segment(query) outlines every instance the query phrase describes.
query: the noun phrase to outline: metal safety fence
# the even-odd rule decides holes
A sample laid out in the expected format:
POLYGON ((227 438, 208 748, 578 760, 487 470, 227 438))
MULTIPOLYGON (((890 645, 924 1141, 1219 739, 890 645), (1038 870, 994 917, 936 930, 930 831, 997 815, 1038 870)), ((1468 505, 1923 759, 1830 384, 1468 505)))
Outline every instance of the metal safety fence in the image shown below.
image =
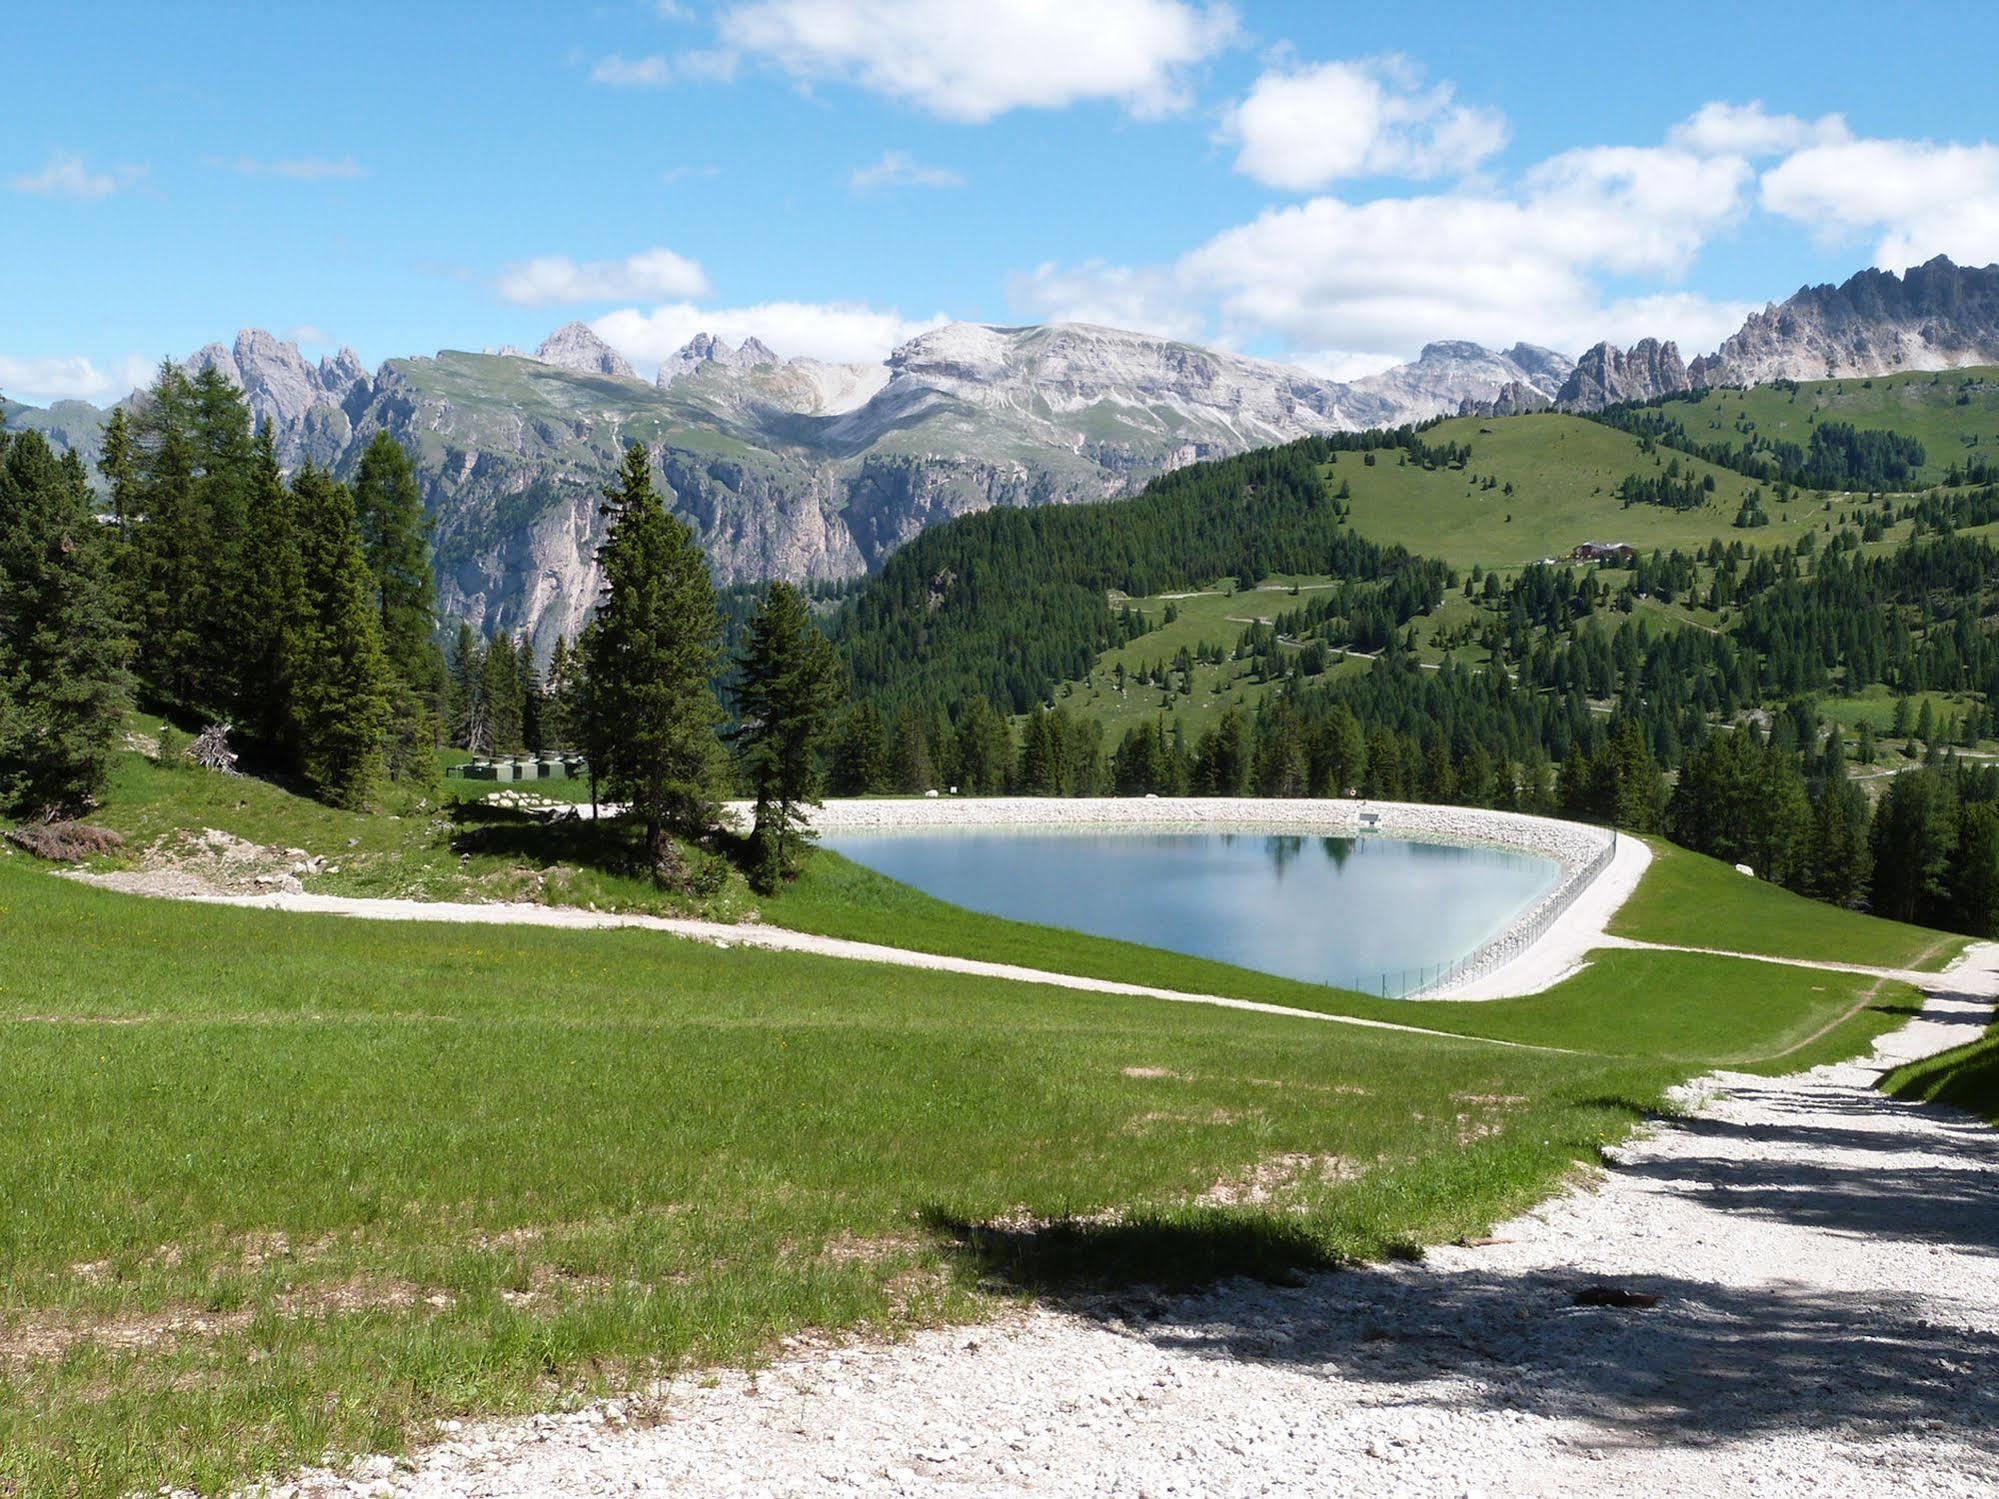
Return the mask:
POLYGON ((1611 863, 1617 851, 1619 834, 1612 829, 1610 841, 1578 869, 1574 871, 1525 918, 1456 962, 1385 972, 1380 977, 1379 994, 1385 998, 1412 998, 1450 987, 1466 979, 1502 966, 1537 942, 1611 863))

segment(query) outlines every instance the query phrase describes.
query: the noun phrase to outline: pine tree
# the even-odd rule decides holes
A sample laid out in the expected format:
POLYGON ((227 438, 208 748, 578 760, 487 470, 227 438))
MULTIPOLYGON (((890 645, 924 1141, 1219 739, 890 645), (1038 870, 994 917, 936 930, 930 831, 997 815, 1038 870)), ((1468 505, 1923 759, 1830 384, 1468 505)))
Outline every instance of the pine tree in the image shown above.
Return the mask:
POLYGON ((322 798, 349 809, 364 806, 385 766, 384 738, 388 725, 392 674, 381 644, 379 619, 372 583, 348 491, 315 466, 306 465, 293 481, 306 607, 294 672, 294 710, 300 734, 300 771, 322 798))
POLYGON ((603 757, 602 776, 613 798, 625 802, 644 827, 646 859, 659 879, 681 873, 669 832, 704 833, 712 824, 719 749, 715 731, 721 714, 711 686, 719 655, 720 621, 706 560, 687 525, 668 513, 653 485, 646 449, 635 443, 628 448, 618 484, 606 489, 612 523, 599 557, 606 585, 587 643, 592 753, 603 757))
POLYGON ((753 887, 768 894, 792 876, 811 835, 802 808, 819 803, 819 758, 843 693, 842 672, 830 641, 812 622, 802 594, 782 581, 771 583, 751 624, 748 646, 741 659, 737 707, 742 726, 735 736, 755 805, 753 887))
POLYGON ((12 436, 0 432, 0 804, 20 815, 73 812, 87 805, 107 779, 113 743, 127 705, 126 644, 117 615, 118 601, 110 570, 110 538, 95 517, 86 474, 73 453, 58 460, 38 432, 12 436))

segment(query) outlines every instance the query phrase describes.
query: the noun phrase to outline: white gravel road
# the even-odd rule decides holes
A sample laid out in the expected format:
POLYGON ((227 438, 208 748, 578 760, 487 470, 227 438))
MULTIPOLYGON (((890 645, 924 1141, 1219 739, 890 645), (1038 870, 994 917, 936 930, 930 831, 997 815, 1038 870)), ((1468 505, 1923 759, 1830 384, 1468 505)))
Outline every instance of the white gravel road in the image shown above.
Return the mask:
POLYGON ((1327 1274, 1288 1289, 1237 1283, 1184 1299, 1142 1295, 1027 1310, 993 1326, 925 1333, 898 1345, 796 1350, 759 1375, 688 1378, 667 1387, 663 1422, 628 1426, 622 1406, 447 1433, 410 1466, 377 1459, 345 1474, 301 1474, 294 1493, 465 1496, 650 1494, 1193 1495, 1977 1495, 1999 1482, 1999 1134, 1945 1111, 1891 1102, 1872 1089, 1880 1068, 1972 1038, 1999 990, 1999 949, 1984 947, 1941 980, 1922 1016, 1883 1042, 1874 1059, 1777 1080, 1727 1074, 1708 1080, 1692 1116, 1641 1136, 1601 1177, 1498 1230, 1492 1244, 1433 1251, 1424 1263, 1327 1274), (1650 1307, 1578 1305, 1577 1292, 1601 1286, 1659 1299, 1650 1307))

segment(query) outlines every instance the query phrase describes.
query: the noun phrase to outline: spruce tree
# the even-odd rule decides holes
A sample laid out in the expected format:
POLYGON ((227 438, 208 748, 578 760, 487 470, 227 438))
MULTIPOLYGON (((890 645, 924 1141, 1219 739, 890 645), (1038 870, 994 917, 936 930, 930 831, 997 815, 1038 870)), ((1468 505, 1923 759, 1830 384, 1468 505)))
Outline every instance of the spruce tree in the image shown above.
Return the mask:
POLYGON ((257 626, 237 666, 238 724, 249 732, 263 758, 287 770, 297 770, 300 744, 294 700, 296 664, 307 619, 303 562, 293 494, 284 483, 268 425, 255 437, 240 574, 243 611, 257 626))
POLYGON ((196 711, 214 706, 200 702, 209 656, 206 636, 215 549, 198 483, 193 394, 185 373, 166 361, 153 386, 136 404, 131 433, 128 504, 134 517, 133 606, 137 637, 136 670, 164 704, 196 711))
POLYGON ((321 797, 337 806, 363 808, 385 766, 384 745, 393 676, 382 647, 376 601, 348 490, 309 463, 293 480, 306 609, 294 671, 294 710, 300 735, 300 771, 321 797))
POLYGON ((384 648, 397 674, 422 693, 434 693, 439 685, 438 656, 434 645, 436 594, 421 490, 405 450, 387 431, 379 432, 364 451, 354 475, 354 498, 360 535, 374 583, 384 648))
POLYGON ((734 735, 755 804, 751 882, 760 892, 771 893, 792 876, 812 834, 802 810, 819 802, 819 759, 843 693, 842 672, 830 641, 812 622, 802 594, 786 582, 771 583, 752 621, 747 648, 739 660, 738 713, 743 725, 734 735))
POLYGON ((126 651, 110 569, 110 535, 96 519, 86 475, 72 452, 58 460, 38 432, 12 436, 0 432, 0 804, 19 815, 81 811, 103 786, 127 698, 126 651))
POLYGON ((480 644, 469 623, 460 621, 449 662, 449 715, 450 733, 455 744, 475 754, 490 753, 490 721, 483 693, 483 656, 480 644))
POLYGON ((259 616, 244 584, 253 486, 258 476, 250 413, 239 389, 212 366, 204 366, 188 384, 190 436, 198 472, 195 492, 208 547, 205 612, 202 623, 201 679, 193 695, 206 713, 233 718, 239 715, 243 698, 242 667, 264 632, 266 621, 259 616))
POLYGON ((601 776, 613 799, 624 802, 643 825, 646 859, 658 879, 676 879, 682 872, 670 833, 701 834, 712 825, 719 753, 716 729, 721 713, 710 686, 719 658, 720 620, 706 560, 687 525, 669 514, 653 484, 646 450, 636 442, 628 448, 618 484, 606 489, 612 523, 599 557, 606 582, 586 646, 592 754, 602 758, 601 776))
POLYGON ((481 696, 487 714, 489 751, 498 756, 518 755, 524 748, 523 730, 524 710, 521 675, 512 640, 503 635, 496 635, 487 641, 481 657, 481 696))
POLYGON ((849 712, 842 726, 833 758, 831 785, 836 794, 846 796, 863 796, 886 790, 889 784, 890 764, 886 727, 878 709, 872 702, 864 702, 849 712))

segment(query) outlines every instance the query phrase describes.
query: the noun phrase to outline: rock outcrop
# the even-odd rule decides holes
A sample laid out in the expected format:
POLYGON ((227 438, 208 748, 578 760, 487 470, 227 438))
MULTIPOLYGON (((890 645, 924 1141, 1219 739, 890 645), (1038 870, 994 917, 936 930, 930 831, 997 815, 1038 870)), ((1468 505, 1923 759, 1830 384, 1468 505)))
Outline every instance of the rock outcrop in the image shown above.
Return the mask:
POLYGON ((313 365, 302 356, 295 341, 280 340, 262 329, 245 329, 238 332, 233 345, 209 344, 182 363, 190 373, 212 367, 243 391, 255 423, 271 425, 281 461, 289 468, 307 461, 330 467, 342 456, 353 432, 348 405, 365 403, 372 390, 372 377, 353 350, 345 348, 313 365))
POLYGON ((1584 353, 1556 396, 1556 404, 1564 409, 1587 411, 1625 402, 1651 400, 1693 388, 1688 369, 1674 342, 1646 338, 1625 351, 1601 342, 1584 353))
POLYGON ((534 358, 542 363, 588 375, 599 375, 631 380, 638 379, 629 362, 583 322, 573 320, 551 333, 535 351, 534 358))
POLYGON ((1904 370, 1938 370, 1999 362, 1999 265, 1961 268, 1942 256, 1898 275, 1880 270, 1865 270, 1841 284, 1802 288, 1790 298, 1756 313, 1718 350, 1710 384, 1750 385, 1786 378, 1801 380, 1879 375, 1904 370))
POLYGON ((1490 351, 1473 342, 1445 341, 1425 345, 1416 361, 1352 383, 1353 391, 1386 400, 1398 409, 1400 421, 1422 421, 1434 416, 1459 413, 1502 414, 1550 405, 1575 366, 1573 361, 1554 351, 1522 343, 1507 351, 1490 351))

